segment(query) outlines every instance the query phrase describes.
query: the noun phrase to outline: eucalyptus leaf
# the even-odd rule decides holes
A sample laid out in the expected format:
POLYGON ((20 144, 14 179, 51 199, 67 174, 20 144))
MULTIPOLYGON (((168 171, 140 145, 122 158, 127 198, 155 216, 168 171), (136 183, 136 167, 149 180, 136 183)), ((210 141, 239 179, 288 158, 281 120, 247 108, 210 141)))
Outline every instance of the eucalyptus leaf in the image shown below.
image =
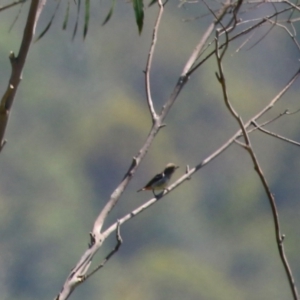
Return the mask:
POLYGON ((113 13, 115 5, 115 0, 112 0, 112 5, 105 19, 102 24, 102 26, 106 24, 110 19, 113 13))
POLYGON ((51 26, 57 11, 61 2, 61 0, 59 0, 57 3, 56 7, 52 16, 49 22, 45 28, 41 33, 35 40, 34 42, 36 42, 42 38, 47 32, 50 28, 51 26))
POLYGON ((76 36, 78 26, 79 18, 81 4, 81 0, 78 0, 77 7, 77 11, 76 22, 74 28, 72 39, 73 41, 75 37, 75 34, 76 36))
POLYGON ((138 27, 139 33, 140 34, 141 34, 143 26, 144 15, 143 4, 143 0, 133 0, 133 6, 135 14, 136 22, 138 27))
POLYGON ((87 34, 89 22, 90 16, 90 0, 85 0, 85 11, 84 28, 84 35, 83 33, 84 40, 87 34))
POLYGON ((67 7, 64 20, 62 29, 65 30, 66 30, 69 18, 70 5, 70 1, 67 2, 67 7))

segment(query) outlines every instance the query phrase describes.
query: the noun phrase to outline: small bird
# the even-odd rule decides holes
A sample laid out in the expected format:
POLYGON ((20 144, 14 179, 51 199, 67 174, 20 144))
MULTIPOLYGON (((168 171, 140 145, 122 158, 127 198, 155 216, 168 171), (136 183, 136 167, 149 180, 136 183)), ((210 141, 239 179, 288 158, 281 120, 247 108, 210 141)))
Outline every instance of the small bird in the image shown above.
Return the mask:
POLYGON ((152 190, 154 196, 157 196, 154 191, 157 190, 164 190, 171 178, 176 169, 180 167, 172 163, 168 163, 170 164, 167 164, 164 170, 160 173, 156 175, 142 188, 137 191, 138 192, 146 190, 152 190))

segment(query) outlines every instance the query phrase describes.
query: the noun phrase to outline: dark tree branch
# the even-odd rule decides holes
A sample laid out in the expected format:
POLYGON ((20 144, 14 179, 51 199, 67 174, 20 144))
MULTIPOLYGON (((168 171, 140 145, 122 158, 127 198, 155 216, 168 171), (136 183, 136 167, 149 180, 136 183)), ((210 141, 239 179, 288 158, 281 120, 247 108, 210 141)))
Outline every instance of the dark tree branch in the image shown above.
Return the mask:
POLYGON ((32 0, 30 6, 25 27, 21 44, 17 58, 12 51, 9 57, 10 59, 12 70, 7 89, 6 90, 1 100, 0 105, 0 150, 2 149, 5 143, 4 137, 9 116, 12 105, 20 82, 21 81, 22 73, 25 63, 30 46, 31 45, 38 17, 41 11, 39 4, 39 0, 32 0))
MULTIPOLYGON (((267 181, 260 166, 259 162, 257 158, 252 145, 245 125, 241 118, 230 103, 227 93, 227 89, 222 64, 222 60, 226 51, 227 47, 225 47, 221 55, 219 52, 219 45, 218 43, 219 37, 217 32, 216 41, 216 54, 218 69, 218 74, 217 76, 222 88, 223 98, 227 107, 229 111, 238 123, 241 129, 245 142, 245 144, 238 142, 243 148, 247 150, 252 160, 255 169, 260 179, 265 191, 269 201, 272 211, 273 218, 275 230, 275 234, 280 257, 286 272, 287 277, 293 296, 294 300, 299 300, 297 289, 293 275, 286 256, 283 241, 285 236, 281 234, 278 212, 276 205, 275 198, 270 189, 267 181)), ((255 125, 255 120, 250 123, 255 125)), ((229 39, 226 39, 227 44, 229 39)))
POLYGON ((113 250, 108 254, 102 262, 102 263, 98 265, 95 269, 85 276, 82 277, 82 282, 85 281, 89 278, 99 270, 104 267, 104 266, 113 255, 118 251, 120 247, 123 242, 120 232, 120 227, 121 225, 119 221, 117 221, 116 236, 117 243, 113 250))
MULTIPOLYGON (((193 66, 203 50, 207 41, 211 35, 217 24, 222 20, 226 13, 229 8, 232 8, 233 4, 230 0, 227 0, 222 7, 216 14, 214 13, 215 20, 210 24, 203 35, 200 40, 186 64, 183 70, 182 75, 183 76, 187 75, 191 75, 193 66)), ((209 6, 204 2, 206 4, 207 8, 209 6)))
POLYGON ((4 6, 1 6, 0 8, 0 12, 15 6, 21 4, 25 2, 27 0, 18 0, 20 1, 15 1, 11 3, 4 6))
MULTIPOLYGON (((280 11, 276 12, 273 14, 259 19, 255 19, 243 21, 238 22, 235 26, 238 26, 249 22, 258 21, 257 23, 243 30, 231 37, 229 37, 229 42, 233 41, 251 32, 262 25, 267 22, 267 20, 271 19, 275 17, 288 11, 292 10, 290 7, 288 8, 283 9, 280 11)), ((214 49, 208 54, 200 61, 195 64, 190 70, 187 75, 190 75, 195 72, 198 68, 212 56, 215 55, 216 50, 214 49)), ((219 45, 220 49, 225 46, 225 43, 223 43, 219 45)), ((225 33, 224 32, 220 32, 219 36, 220 36, 225 33)), ((200 58, 200 56, 203 52, 199 55, 200 58)))

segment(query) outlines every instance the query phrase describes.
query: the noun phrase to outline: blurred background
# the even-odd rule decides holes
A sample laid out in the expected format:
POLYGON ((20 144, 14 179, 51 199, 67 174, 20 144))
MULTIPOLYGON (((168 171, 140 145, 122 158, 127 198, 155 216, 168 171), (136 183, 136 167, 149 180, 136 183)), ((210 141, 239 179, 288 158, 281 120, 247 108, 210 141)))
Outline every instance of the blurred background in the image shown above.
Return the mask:
MULTIPOLYGON (((62 4, 48 33, 31 48, 23 74, 23 78, 14 103, 6 135, 8 142, 0 156, 0 281, 1 299, 53 299, 87 246, 94 220, 129 167, 131 161, 145 141, 152 124, 146 103, 143 71, 145 67, 158 7, 145 8, 144 28, 140 37, 135 23, 132 3, 118 2, 111 20, 103 28, 101 24, 110 9, 111 2, 91 2, 91 18, 87 39, 82 39, 83 11, 80 17, 79 30, 73 42, 72 37, 76 14, 76 5, 71 2, 70 21, 66 31, 61 31, 67 3, 62 4)), ((124 242, 120 250, 103 269, 74 291, 70 299, 141 299, 145 300, 164 299, 223 299, 292 299, 290 288, 278 254, 270 205, 248 155, 240 146, 234 145, 157 204, 122 226, 121 231, 124 242)), ((186 165, 194 166, 222 145, 239 128, 224 105, 220 86, 215 78, 216 64, 213 56, 190 79, 165 121, 167 126, 160 131, 149 152, 118 204, 105 223, 105 227, 152 197, 151 193, 136 193, 151 177, 162 170, 166 163, 173 162, 181 166, 174 179, 184 173, 186 165)), ((299 52, 285 31, 277 28, 272 31, 258 44, 250 49, 269 28, 270 24, 260 29, 249 43, 237 53, 236 49, 245 41, 244 37, 231 44, 224 65, 230 99, 245 121, 263 108, 286 84, 298 68, 299 52)), ((299 168, 300 164, 299 148, 257 132, 251 135, 254 148, 276 200, 287 254, 298 288, 300 284, 299 168)), ((187 59, 212 20, 212 16, 190 19, 208 13, 205 5, 196 2, 179 6, 179 2, 170 0, 165 9, 161 26, 151 74, 153 98, 158 111, 169 96, 187 59)), ((29 3, 25 3, 13 30, 8 31, 20 7, 1 12, 0 25, 0 91, 4 92, 10 75, 8 55, 11 50, 18 52, 29 3)), ((300 142, 299 114, 282 117, 267 128, 300 142)), ((299 108, 299 79, 278 104, 262 119, 267 120, 278 115, 286 109, 295 110, 299 108)), ((39 34, 50 20, 56 3, 48 2, 37 27, 39 34)), ((100 262, 115 245, 114 234, 104 243, 94 263, 100 262)), ((253 18, 273 12, 273 7, 266 5, 251 13, 253 18)))

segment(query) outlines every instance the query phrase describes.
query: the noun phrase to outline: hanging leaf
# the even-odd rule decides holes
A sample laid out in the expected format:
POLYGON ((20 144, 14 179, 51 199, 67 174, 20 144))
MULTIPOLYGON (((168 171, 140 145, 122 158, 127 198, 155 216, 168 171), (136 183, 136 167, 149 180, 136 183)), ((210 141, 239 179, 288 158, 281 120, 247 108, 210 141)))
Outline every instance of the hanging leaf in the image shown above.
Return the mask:
POLYGON ((57 11, 59 6, 61 2, 61 0, 59 0, 57 3, 55 10, 49 22, 46 27, 41 33, 34 41, 35 42, 36 42, 42 38, 44 36, 51 26, 57 11))
POLYGON ((76 21, 73 33, 72 39, 73 41, 77 32, 78 25, 79 19, 80 8, 81 4, 81 0, 78 0, 77 7, 77 14, 76 21))
POLYGON ((66 30, 69 17, 70 5, 70 1, 67 2, 67 7, 65 16, 62 29, 65 30, 66 30))
POLYGON ((115 0, 112 0, 112 5, 103 23, 102 24, 103 27, 110 19, 113 13, 115 4, 115 0))
POLYGON ((135 14, 136 22, 138 27, 139 33, 140 34, 141 34, 143 26, 144 15, 143 6, 143 0, 133 0, 133 6, 135 14))
POLYGON ((149 7, 156 3, 157 1, 158 0, 153 0, 148 4, 148 8, 149 7))
POLYGON ((84 40, 87 34, 89 22, 90 16, 90 0, 85 0, 85 11, 84 28, 84 35, 83 33, 84 40))

